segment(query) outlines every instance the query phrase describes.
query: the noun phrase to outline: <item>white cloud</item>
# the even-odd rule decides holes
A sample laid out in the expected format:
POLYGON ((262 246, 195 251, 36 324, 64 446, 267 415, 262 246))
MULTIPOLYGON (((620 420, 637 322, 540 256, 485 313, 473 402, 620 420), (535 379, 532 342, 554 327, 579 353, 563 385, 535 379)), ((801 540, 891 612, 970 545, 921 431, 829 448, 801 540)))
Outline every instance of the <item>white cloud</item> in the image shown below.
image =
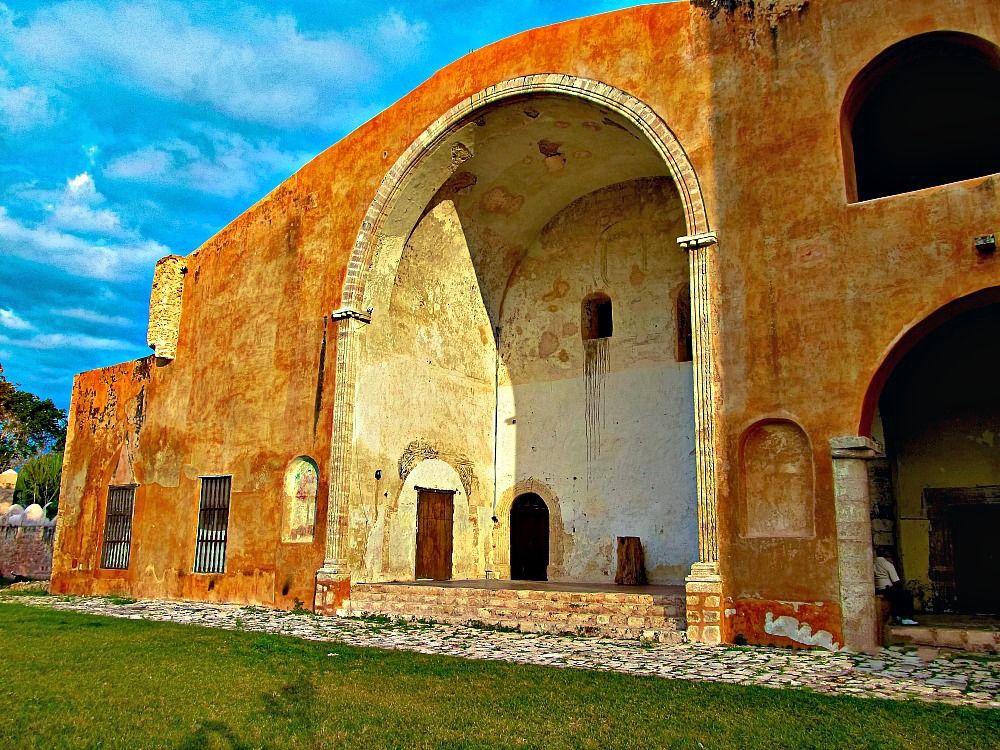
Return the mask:
POLYGON ((280 126, 299 126, 331 119, 339 106, 338 98, 345 92, 363 92, 379 71, 377 60, 405 48, 410 53, 424 42, 427 25, 410 21, 396 11, 365 22, 365 29, 350 31, 302 30, 293 16, 285 14, 271 15, 245 5, 229 16, 226 25, 181 3, 144 1, 100 4, 83 0, 44 6, 30 17, 22 16, 17 24, 0 22, 0 37, 6 36, 19 57, 57 75, 59 80, 90 83, 109 75, 118 82, 174 101, 207 106, 236 119, 280 126))
POLYGON ((134 234, 123 229, 120 218, 113 210, 105 208, 96 208, 106 200, 97 190, 90 173, 84 172, 68 180, 64 189, 57 197, 56 202, 45 207, 51 213, 46 221, 47 225, 80 233, 117 237, 126 237, 134 234))
POLYGON ((412 22, 395 10, 390 10, 378 20, 375 26, 375 36, 386 52, 394 52, 396 57, 407 57, 422 46, 427 37, 428 25, 423 21, 412 22))
POLYGON ((16 86, 9 81, 9 72, 0 68, 0 132, 22 133, 41 126, 53 125, 57 118, 57 112, 51 97, 44 89, 34 85, 16 86))
POLYGON ((64 317, 102 325, 123 327, 131 325, 133 321, 123 316, 117 316, 107 315, 91 310, 80 308, 69 308, 67 309, 53 309, 51 313, 64 317))
POLYGON ((0 308, 0 326, 12 330, 20 330, 22 331, 31 330, 35 327, 31 323, 19 317, 10 309, 0 308))
POLYGON ((41 222, 31 222, 11 216, 6 206, 0 205, 0 254, 18 257, 60 268, 74 275, 107 280, 121 280, 136 277, 149 270, 157 259, 170 253, 169 248, 153 240, 143 238, 138 232, 123 226, 117 213, 111 209, 97 207, 106 200, 97 189, 91 175, 85 172, 68 179, 61 191, 39 189, 32 184, 17 190, 16 194, 20 199, 29 198, 40 201, 46 214, 41 222))
POLYGON ((41 350, 47 350, 64 348, 69 349, 126 350, 138 348, 136 344, 124 340, 89 336, 88 335, 74 334, 52 333, 48 334, 40 334, 27 339, 15 339, 0 333, 0 344, 14 347, 41 350))
POLYGON ((284 151, 274 142, 262 139, 250 140, 238 134, 211 128, 195 127, 190 139, 176 138, 141 148, 111 160, 103 172, 106 177, 164 185, 179 186, 206 194, 230 197, 256 191, 263 177, 276 173, 283 176, 290 173, 307 161, 309 153, 284 151))
POLYGON ((132 278, 149 269, 157 259, 170 253, 168 248, 154 241, 141 239, 129 242, 108 242, 104 240, 90 240, 43 224, 32 226, 10 216, 6 208, 0 205, 0 255, 16 256, 62 269, 74 275, 109 280, 132 278))

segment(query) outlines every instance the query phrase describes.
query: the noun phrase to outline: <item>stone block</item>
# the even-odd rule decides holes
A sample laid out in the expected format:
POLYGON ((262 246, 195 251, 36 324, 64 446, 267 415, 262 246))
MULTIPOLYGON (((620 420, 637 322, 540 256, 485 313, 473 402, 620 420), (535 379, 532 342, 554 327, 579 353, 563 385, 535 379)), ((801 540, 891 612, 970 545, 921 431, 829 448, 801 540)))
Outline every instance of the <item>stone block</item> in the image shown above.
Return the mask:
POLYGON ((722 589, 721 582, 709 581, 688 581, 685 587, 687 592, 691 593, 722 594, 722 589))
POLYGON ((721 606, 721 597, 718 595, 709 595, 704 597, 704 606, 706 607, 717 608, 721 606))
POLYGON ((701 631, 701 638, 702 642, 712 645, 718 645, 721 641, 721 630, 719 626, 705 625, 701 631))

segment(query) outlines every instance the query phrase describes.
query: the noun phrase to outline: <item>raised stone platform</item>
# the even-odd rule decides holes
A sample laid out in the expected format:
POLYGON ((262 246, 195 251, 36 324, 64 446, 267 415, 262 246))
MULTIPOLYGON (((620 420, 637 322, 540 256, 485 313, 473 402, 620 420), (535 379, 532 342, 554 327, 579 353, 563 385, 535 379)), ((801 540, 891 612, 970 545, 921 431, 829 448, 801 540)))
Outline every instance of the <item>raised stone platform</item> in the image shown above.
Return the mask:
POLYGON ((888 625, 889 642, 893 643, 939 649, 1000 654, 1000 617, 979 617, 955 615, 916 615, 919 625, 913 626, 888 625))
POLYGON ((600 584, 487 580, 428 581, 352 584, 350 599, 337 614, 344 616, 380 615, 403 620, 425 620, 444 623, 508 628, 522 632, 574 634, 626 640, 644 640, 677 644, 685 641, 685 594, 683 586, 624 586, 600 584))

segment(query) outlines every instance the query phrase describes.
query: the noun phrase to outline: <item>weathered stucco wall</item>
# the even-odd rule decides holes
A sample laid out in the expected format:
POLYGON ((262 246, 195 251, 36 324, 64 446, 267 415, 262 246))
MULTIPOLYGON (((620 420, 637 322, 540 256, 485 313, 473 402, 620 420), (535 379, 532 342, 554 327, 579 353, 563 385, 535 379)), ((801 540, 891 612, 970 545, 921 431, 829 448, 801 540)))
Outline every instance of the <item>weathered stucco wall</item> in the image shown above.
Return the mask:
POLYGON ((493 487, 493 435, 496 347, 464 233, 451 200, 438 203, 420 222, 405 245, 385 312, 379 309, 364 332, 365 365, 359 370, 355 418, 356 481, 359 491, 352 510, 351 561, 358 580, 408 580, 414 577, 416 487, 455 490, 453 577, 474 578, 484 576, 493 487))
POLYGON ((640 536, 652 583, 681 583, 697 553, 693 447, 693 401, 690 362, 677 362, 676 298, 687 285, 687 259, 675 240, 684 233, 683 210, 672 182, 662 177, 618 184, 579 198, 549 221, 510 277, 501 315, 498 456, 498 492, 532 479, 545 484, 558 499, 557 512, 568 535, 564 556, 553 576, 563 579, 606 582, 615 577, 615 536, 640 536), (605 292, 612 300, 613 336, 584 342, 581 332, 581 304, 593 292, 605 292))
MULTIPOLYGON (((525 33, 465 56, 325 152, 188 258, 176 360, 141 376, 130 365, 84 374, 75 387, 64 495, 76 509, 57 542, 56 589, 264 601, 286 606, 311 599, 312 576, 323 559, 337 325, 328 318, 341 300, 346 267, 364 217, 391 165, 425 129, 452 106, 504 80, 549 71, 608 82, 642 101, 669 125, 693 164, 719 244, 708 251, 717 254, 719 415, 714 431, 723 456, 717 473, 722 573, 730 614, 723 634, 785 644, 840 631, 838 564, 829 438, 868 430, 869 386, 897 338, 948 301, 1000 282, 1000 260, 974 252, 973 237, 999 228, 1000 178, 995 175, 858 204, 848 203, 840 122, 842 102, 854 76, 881 51, 900 39, 936 29, 959 30, 1000 43, 1000 6, 978 0, 828 0, 796 5, 778 16, 709 15, 684 3, 645 6, 525 33), (745 534, 741 529, 741 442, 747 429, 766 420, 785 420, 801 427, 813 452, 815 504, 811 536, 745 534), (136 433, 121 406, 145 386, 146 417, 134 456, 138 483, 135 562, 126 574, 94 571, 102 505, 124 436, 136 433), (230 471, 234 477, 233 550, 228 574, 211 578, 189 575, 197 474, 230 471), (321 482, 315 545, 279 543, 283 470, 300 454, 316 459, 321 482)), ((455 429, 448 448, 415 446, 407 455, 458 462, 482 463, 489 435, 455 429)), ((438 182, 415 204, 409 225, 380 239, 399 252, 429 200, 462 159, 461 151, 442 154, 438 182)), ((468 210, 457 192, 453 201, 471 239, 502 231, 505 223, 468 210)), ((389 489, 371 483, 355 487, 354 529, 389 489)), ((366 574, 383 564, 367 547, 371 534, 355 533, 350 554, 366 574)), ((399 468, 362 455, 373 482, 376 467, 399 482, 399 468)), ((526 244, 534 234, 484 242, 483 248, 526 244)), ((476 277, 497 285, 505 278, 498 263, 476 277)), ((540 152, 536 163, 555 174, 572 175, 540 152)), ((394 288, 394 273, 379 279, 384 295, 394 288)), ((538 230, 562 205, 538 214, 538 230)), ((605 136, 624 127, 612 117, 605 136)), ((605 394, 625 386, 608 379, 605 394)), ((531 133, 530 148, 545 149, 531 133)), ((489 338, 473 355, 490 351, 489 338)))

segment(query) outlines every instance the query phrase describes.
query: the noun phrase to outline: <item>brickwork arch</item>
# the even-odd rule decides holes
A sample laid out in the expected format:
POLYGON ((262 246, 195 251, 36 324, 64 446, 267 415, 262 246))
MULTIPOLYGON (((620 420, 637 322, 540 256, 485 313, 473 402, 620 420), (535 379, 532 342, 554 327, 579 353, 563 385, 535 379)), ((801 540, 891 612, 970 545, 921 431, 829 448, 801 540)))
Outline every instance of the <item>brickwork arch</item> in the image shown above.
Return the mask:
POLYGON ((618 88, 595 80, 560 74, 533 74, 503 81, 461 101, 440 117, 409 146, 385 175, 364 218, 351 255, 342 294, 342 307, 363 310, 367 272, 373 265, 382 228, 395 207, 397 199, 423 158, 478 110, 501 101, 532 94, 561 94, 590 101, 615 112, 637 127, 664 161, 675 184, 683 204, 688 235, 698 235, 711 231, 699 181, 686 152, 675 135, 661 118, 645 103, 618 88))

